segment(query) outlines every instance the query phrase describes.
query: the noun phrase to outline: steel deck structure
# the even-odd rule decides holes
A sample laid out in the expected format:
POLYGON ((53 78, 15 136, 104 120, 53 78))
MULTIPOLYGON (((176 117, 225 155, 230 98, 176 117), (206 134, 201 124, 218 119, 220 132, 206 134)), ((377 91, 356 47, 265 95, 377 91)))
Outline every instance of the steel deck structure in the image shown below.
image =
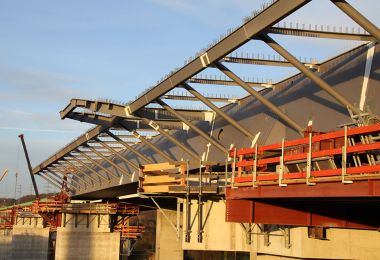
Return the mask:
MULTIPOLYGON (((379 86, 380 54, 378 46, 380 30, 353 7, 344 0, 332 0, 331 5, 337 7, 363 28, 354 32, 343 28, 323 28, 301 25, 286 27, 278 25, 281 21, 310 2, 302 0, 279 0, 271 2, 245 20, 243 24, 204 49, 187 61, 182 67, 172 71, 130 103, 120 103, 108 100, 90 100, 74 99, 59 113, 62 119, 68 118, 96 125, 33 169, 33 174, 40 176, 60 188, 65 181, 71 197, 87 199, 113 199, 123 196, 140 196, 139 183, 142 165, 183 161, 212 161, 225 164, 228 181, 232 187, 226 189, 226 196, 229 200, 230 209, 243 208, 259 214, 265 206, 253 211, 260 202, 253 199, 264 199, 259 194, 280 194, 281 199, 291 197, 296 193, 298 199, 307 198, 299 195, 312 191, 316 194, 310 197, 325 198, 341 197, 344 192, 352 192, 352 198, 377 196, 378 181, 367 178, 367 184, 345 182, 310 185, 315 180, 308 177, 315 176, 309 165, 315 158, 309 157, 307 152, 249 160, 243 158, 247 155, 253 156, 255 147, 275 154, 294 145, 304 145, 317 140, 347 137, 343 130, 336 132, 336 126, 341 125, 348 127, 348 139, 353 131, 352 126, 377 129, 380 106, 377 100, 379 86), (276 35, 300 39, 311 37, 329 40, 360 41, 360 45, 322 62, 313 60, 305 61, 298 59, 274 39, 276 35), (261 66, 265 69, 272 67, 290 67, 295 68, 300 72, 277 82, 254 79, 247 80, 231 69, 237 66, 261 66), (255 160, 258 166, 280 163, 282 168, 290 160, 304 160, 310 162, 306 172, 291 173, 274 171, 269 175, 245 176, 240 175, 244 168, 255 160), (281 55, 281 59, 251 55, 234 55, 234 51, 245 45, 257 43, 264 43, 270 50, 281 55), (217 94, 219 88, 236 87, 246 91, 247 96, 233 98, 201 94, 198 89, 205 85, 211 85, 217 94), (204 106, 196 108, 177 108, 170 104, 172 100, 193 102, 204 106), (255 180, 278 180, 282 185, 275 187, 255 187, 255 180), (237 177, 233 176, 231 146, 237 149, 239 171, 237 177), (296 178, 306 178, 306 183, 285 186, 293 173, 296 178), (308 132, 310 120, 314 131, 327 133, 301 139, 308 132), (337 192, 326 196, 324 187, 337 192), (219 75, 201 76, 211 70, 219 75), (183 90, 186 94, 172 94, 178 89, 183 90), (253 187, 234 187, 243 186, 245 181, 253 187), (299 192, 294 190, 296 186, 302 186, 299 192)), ((350 147, 346 145, 346 154, 379 151, 378 142, 372 142, 350 147)), ((359 165, 354 169, 347 167, 346 174, 357 173, 378 172, 378 161, 375 157, 373 165, 359 165)), ((342 153, 341 146, 324 151, 313 152, 313 156, 326 157, 342 153)), ((246 218, 236 218, 240 221, 250 222, 264 219, 248 214, 246 218)), ((299 222, 293 223, 317 225, 321 222, 299 222)), ((362 227, 373 227, 378 224, 366 224, 362 227)), ((308 202, 301 207, 314 206, 308 202)), ((342 171, 339 167, 335 170, 337 174, 342 171)), ((359 227, 349 224, 340 226, 359 227)), ((335 206, 342 202, 334 200, 335 206)), ((283 205, 276 207, 278 213, 283 205)))

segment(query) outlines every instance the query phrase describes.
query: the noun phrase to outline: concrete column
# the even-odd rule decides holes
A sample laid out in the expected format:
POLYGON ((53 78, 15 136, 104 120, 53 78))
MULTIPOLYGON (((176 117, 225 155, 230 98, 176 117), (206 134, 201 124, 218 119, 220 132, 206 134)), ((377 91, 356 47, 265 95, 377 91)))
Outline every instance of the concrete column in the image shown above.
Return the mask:
POLYGON ((5 230, 0 230, 0 260, 3 260, 10 259, 11 255, 12 234, 12 230, 10 229, 3 229, 5 230))
POLYGON ((109 227, 109 215, 83 214, 67 214, 65 223, 62 223, 62 227, 57 228, 56 250, 55 259, 99 259, 119 260, 120 242, 120 233, 117 232, 111 233, 109 227))
POLYGON ((165 212, 166 218, 160 210, 157 210, 156 236, 156 260, 182 260, 184 256, 182 246, 182 231, 179 232, 180 236, 177 240, 177 235, 175 230, 169 222, 168 219, 170 220, 172 224, 176 225, 177 221, 177 211, 163 209, 164 214, 165 212))
POLYGON ((25 218, 17 218, 16 224, 13 228, 13 234, 11 248, 11 255, 10 259, 29 259, 27 260, 48 259, 49 237, 49 228, 44 228, 42 222, 42 218, 33 217, 31 218, 27 217, 25 218))

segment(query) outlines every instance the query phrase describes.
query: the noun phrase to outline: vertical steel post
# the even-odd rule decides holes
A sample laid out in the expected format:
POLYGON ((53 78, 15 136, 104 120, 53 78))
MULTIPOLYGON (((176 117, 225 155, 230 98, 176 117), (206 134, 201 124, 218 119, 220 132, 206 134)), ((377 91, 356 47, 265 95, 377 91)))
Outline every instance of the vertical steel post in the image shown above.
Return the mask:
POLYGON ((256 143, 255 146, 255 151, 253 167, 253 171, 252 175, 253 173, 252 180, 252 187, 258 187, 256 186, 257 176, 257 167, 258 151, 258 147, 256 143))
POLYGON ((185 242, 188 242, 189 244, 191 237, 191 200, 190 195, 189 174, 189 162, 187 159, 186 164, 186 231, 185 242))
POLYGON ((202 191, 202 161, 200 161, 199 172, 199 184, 198 203, 198 242, 201 243, 202 243, 203 239, 203 210, 202 191))
POLYGON ((314 183, 310 182, 312 166, 312 132, 310 132, 309 135, 309 144, 307 157, 306 172, 306 184, 310 186, 316 185, 316 183, 314 183))
POLYGON ((282 182, 283 181, 284 169, 285 168, 284 161, 284 146, 285 140, 284 138, 282 139, 281 152, 280 162, 279 171, 279 179, 278 183, 280 187, 285 187, 288 185, 282 182))
POLYGON ((342 148, 342 160, 341 162, 342 166, 341 173, 342 183, 345 184, 351 184, 354 182, 352 181, 345 180, 345 177, 347 173, 347 148, 348 144, 347 135, 347 125, 345 125, 344 128, 344 145, 342 148))

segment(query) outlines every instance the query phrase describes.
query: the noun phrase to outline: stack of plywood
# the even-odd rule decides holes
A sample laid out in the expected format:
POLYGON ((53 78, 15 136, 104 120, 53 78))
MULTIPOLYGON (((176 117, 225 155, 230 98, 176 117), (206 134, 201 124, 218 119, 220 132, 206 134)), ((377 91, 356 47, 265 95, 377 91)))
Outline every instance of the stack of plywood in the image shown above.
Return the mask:
POLYGON ((144 193, 168 193, 171 186, 185 186, 185 178, 186 162, 181 161, 179 162, 171 162, 155 164, 151 164, 142 166, 140 176, 141 176, 140 187, 144 193), (179 176, 183 176, 180 178, 173 176, 173 173, 178 173, 179 176))

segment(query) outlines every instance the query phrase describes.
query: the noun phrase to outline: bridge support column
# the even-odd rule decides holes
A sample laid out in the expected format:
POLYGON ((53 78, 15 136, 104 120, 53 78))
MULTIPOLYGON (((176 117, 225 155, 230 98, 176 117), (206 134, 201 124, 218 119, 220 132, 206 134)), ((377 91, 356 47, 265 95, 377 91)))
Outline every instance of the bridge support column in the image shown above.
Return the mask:
POLYGON ((15 225, 13 226, 12 237, 11 250, 9 259, 49 259, 49 228, 45 227, 44 226, 42 218, 37 215, 33 216, 23 217, 17 217, 15 225))
POLYGON ((164 260, 168 259, 173 260, 182 260, 184 256, 182 245, 182 231, 179 232, 180 236, 181 237, 177 238, 177 234, 175 229, 171 225, 177 223, 177 211, 171 210, 161 209, 163 210, 157 210, 156 235, 156 260, 164 260))
POLYGON ((0 256, 3 258, 0 258, 1 259, 9 259, 11 258, 11 254, 12 236, 12 229, 0 229, 0 256))
POLYGON ((55 259, 102 259, 119 259, 120 245, 120 232, 114 232, 112 234, 109 227, 110 223, 110 215, 106 214, 91 214, 61 213, 67 215, 62 217, 63 221, 61 227, 57 228, 56 252, 55 259))

